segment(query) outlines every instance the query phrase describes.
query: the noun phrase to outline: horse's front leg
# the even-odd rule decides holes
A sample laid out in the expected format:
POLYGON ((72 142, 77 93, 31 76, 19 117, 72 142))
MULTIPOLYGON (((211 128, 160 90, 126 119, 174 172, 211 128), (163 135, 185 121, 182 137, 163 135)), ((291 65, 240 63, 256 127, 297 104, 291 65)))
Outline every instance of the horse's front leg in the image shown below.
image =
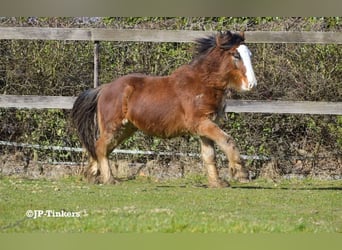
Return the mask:
POLYGON ((248 175, 244 167, 240 157, 240 154, 233 138, 220 129, 215 123, 209 120, 205 120, 207 121, 202 122, 199 128, 199 134, 215 142, 225 154, 227 156, 229 163, 229 178, 244 182, 248 180, 248 175))
POLYGON ((206 137, 202 136, 200 139, 201 145, 201 154, 203 162, 207 170, 207 172, 209 187, 214 188, 222 187, 226 187, 229 186, 229 183, 222 180, 219 177, 218 171, 216 165, 214 142, 206 137))

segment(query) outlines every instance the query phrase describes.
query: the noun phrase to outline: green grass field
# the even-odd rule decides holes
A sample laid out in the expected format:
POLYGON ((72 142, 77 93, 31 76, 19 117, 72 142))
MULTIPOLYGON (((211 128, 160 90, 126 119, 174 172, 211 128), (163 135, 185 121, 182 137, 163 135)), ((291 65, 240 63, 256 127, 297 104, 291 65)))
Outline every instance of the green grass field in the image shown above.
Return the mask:
POLYGON ((206 181, 200 177, 196 177, 164 182, 156 182, 146 179, 127 181, 115 186, 89 185, 75 177, 56 181, 46 180, 32 180, 10 177, 0 177, 0 232, 225 232, 249 233, 260 232, 337 232, 342 233, 342 181, 294 180, 275 183, 262 180, 255 181, 247 184, 233 183, 232 188, 218 189, 209 189, 197 185, 206 181))

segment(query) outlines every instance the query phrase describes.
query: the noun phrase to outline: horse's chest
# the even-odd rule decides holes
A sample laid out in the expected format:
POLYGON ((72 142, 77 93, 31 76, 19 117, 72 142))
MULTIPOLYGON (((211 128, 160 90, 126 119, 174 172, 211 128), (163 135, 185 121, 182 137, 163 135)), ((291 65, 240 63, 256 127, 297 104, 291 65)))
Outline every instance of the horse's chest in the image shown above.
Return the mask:
POLYGON ((209 95, 207 95, 203 93, 196 95, 194 99, 194 108, 196 112, 197 113, 201 113, 204 115, 209 115, 211 114, 220 112, 221 109, 224 104, 222 101, 222 96, 218 96, 213 94, 209 95))

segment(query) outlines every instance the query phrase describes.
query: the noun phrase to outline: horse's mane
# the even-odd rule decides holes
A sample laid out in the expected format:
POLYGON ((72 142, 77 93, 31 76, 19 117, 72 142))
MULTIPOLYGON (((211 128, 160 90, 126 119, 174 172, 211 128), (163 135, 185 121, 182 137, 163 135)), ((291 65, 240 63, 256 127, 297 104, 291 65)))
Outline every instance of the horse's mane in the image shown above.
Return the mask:
POLYGON ((233 33, 229 31, 228 31, 224 33, 220 32, 218 35, 214 34, 208 37, 202 38, 197 39, 195 40, 196 46, 194 57, 197 57, 205 54, 209 51, 217 46, 217 40, 219 37, 220 43, 221 41, 220 48, 227 50, 228 50, 234 46, 234 45, 238 45, 244 42, 244 37, 241 35, 237 33, 233 33))

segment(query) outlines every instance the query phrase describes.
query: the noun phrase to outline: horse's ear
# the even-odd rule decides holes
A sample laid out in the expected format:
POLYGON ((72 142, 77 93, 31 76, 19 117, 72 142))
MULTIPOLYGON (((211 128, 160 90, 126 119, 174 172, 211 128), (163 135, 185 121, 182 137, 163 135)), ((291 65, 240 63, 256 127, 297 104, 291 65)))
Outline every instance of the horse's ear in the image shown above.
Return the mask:
POLYGON ((243 30, 242 32, 241 30, 240 35, 243 39, 244 40, 245 39, 245 35, 243 30))

